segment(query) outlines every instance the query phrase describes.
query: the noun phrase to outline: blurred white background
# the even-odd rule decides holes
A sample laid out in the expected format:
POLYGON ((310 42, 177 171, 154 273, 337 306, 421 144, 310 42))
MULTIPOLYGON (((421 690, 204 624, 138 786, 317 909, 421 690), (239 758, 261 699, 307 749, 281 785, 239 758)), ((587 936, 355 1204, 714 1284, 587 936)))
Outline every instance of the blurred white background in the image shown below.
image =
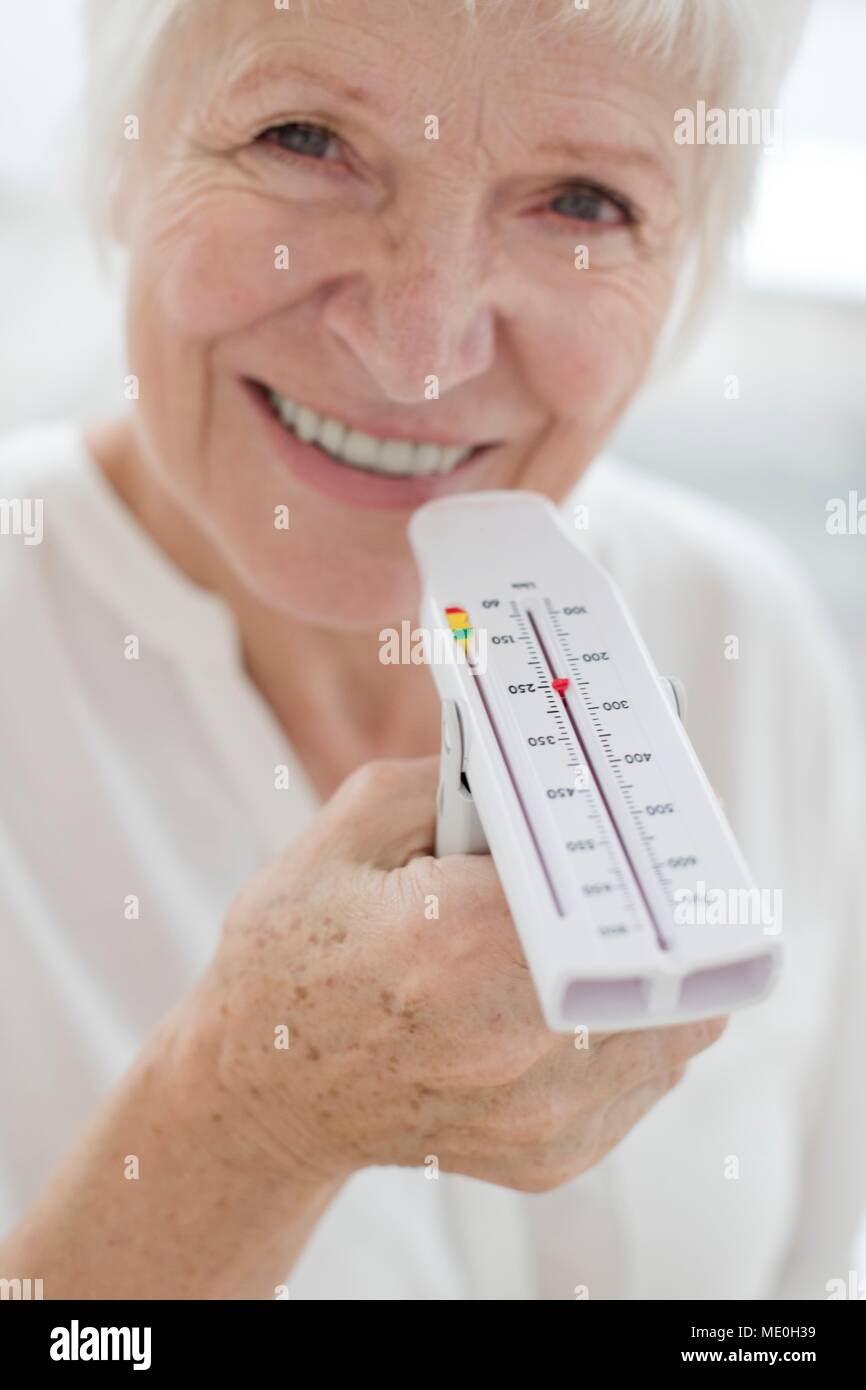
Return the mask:
POLYGON ((828 498, 845 498, 852 489, 866 500, 866 109, 862 97, 866 51, 866 2, 862 0, 817 0, 800 54, 782 93, 783 146, 767 149, 755 210, 745 241, 739 280, 724 297, 706 331, 678 372, 645 394, 620 430, 616 442, 623 455, 651 469, 703 490, 771 525, 794 549, 838 615, 866 694, 866 535, 829 535, 826 528, 828 498), (725 381, 731 374, 739 378, 739 399, 725 399, 725 381))
MULTIPOLYGON (((866 107, 862 95, 866 69, 866 0, 817 0, 800 56, 782 95, 785 146, 767 152, 756 210, 746 241, 741 273, 681 368, 645 393, 618 432, 615 448, 640 466, 706 492, 770 524, 796 551, 834 611, 853 659, 866 685, 866 535, 829 536, 825 526, 827 500, 853 491, 866 500, 866 107), (724 382, 733 374, 739 380, 739 399, 726 399, 724 382)), ((2 0, 0 27, 0 430, 70 415, 82 420, 123 409, 124 357, 119 299, 98 268, 85 225, 79 191, 79 126, 76 106, 84 83, 78 0, 2 0)), ((866 1269, 866 1243, 858 1264, 866 1269)))

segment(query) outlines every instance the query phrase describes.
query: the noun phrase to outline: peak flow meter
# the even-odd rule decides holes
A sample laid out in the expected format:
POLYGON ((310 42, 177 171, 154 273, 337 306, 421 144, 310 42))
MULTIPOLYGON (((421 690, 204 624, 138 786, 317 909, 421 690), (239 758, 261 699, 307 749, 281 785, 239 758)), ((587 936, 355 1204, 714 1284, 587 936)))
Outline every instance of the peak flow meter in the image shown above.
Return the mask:
POLYGON ((718 1015, 759 1000, 771 990, 780 967, 781 947, 744 908, 757 894, 752 877, 682 725, 679 689, 661 678, 617 589, 606 572, 575 545, 557 509, 541 495, 516 491, 479 493, 428 503, 413 515, 408 531, 423 583, 422 623, 432 636, 432 668, 442 702, 442 759, 437 811, 437 855, 489 852, 493 856, 547 1022, 553 1030, 642 1028, 718 1015), (720 896, 741 911, 705 912, 701 905, 720 896))

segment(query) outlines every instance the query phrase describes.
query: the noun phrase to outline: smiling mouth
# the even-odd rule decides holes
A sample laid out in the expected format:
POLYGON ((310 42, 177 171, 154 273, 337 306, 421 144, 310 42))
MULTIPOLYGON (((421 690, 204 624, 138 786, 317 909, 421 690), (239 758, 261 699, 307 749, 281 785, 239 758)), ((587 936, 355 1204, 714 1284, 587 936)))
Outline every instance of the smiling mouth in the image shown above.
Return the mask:
POLYGON ((382 477, 409 478, 449 475, 488 448, 488 444, 449 445, 371 435, 358 430, 333 417, 321 414, 279 393, 262 383, 253 381, 253 385, 289 434, 306 444, 317 448, 331 460, 359 471, 382 477))

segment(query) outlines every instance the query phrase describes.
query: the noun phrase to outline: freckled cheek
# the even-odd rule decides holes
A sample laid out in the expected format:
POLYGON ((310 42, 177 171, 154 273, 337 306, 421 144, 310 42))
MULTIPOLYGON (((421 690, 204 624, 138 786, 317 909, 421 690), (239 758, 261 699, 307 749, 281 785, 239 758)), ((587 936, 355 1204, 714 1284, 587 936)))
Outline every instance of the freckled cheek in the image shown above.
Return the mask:
POLYGON ((211 338, 242 329, 288 307, 311 289, 324 272, 322 252, 310 256, 308 237, 302 238, 306 253, 301 264, 296 250, 298 239, 291 219, 275 215, 272 208, 254 206, 248 209, 211 203, 142 249, 144 271, 162 307, 164 317, 173 328, 190 337, 211 338))
POLYGON ((646 369, 663 315, 657 307, 603 287, 589 287, 566 309, 561 308, 556 317, 524 338, 523 360, 528 363, 538 391, 554 413, 566 418, 576 416, 586 419, 605 415, 611 404, 619 401, 638 385, 646 369))
POLYGON ((611 401, 620 399, 639 379, 647 354, 641 350, 635 338, 621 337, 610 330, 595 332, 586 324, 556 336, 552 335, 531 355, 532 369, 538 393, 556 415, 567 418, 578 415, 585 419, 605 413, 611 401))

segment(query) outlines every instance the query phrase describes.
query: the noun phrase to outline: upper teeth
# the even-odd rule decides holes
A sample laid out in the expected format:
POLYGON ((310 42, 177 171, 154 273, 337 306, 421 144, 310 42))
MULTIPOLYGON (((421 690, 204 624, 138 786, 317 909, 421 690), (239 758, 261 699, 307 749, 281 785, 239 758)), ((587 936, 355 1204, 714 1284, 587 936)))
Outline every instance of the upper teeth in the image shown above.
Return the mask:
POLYGON ((283 421, 303 441, 315 444, 342 462, 358 468, 391 475, 422 475, 450 472, 473 452, 473 447, 450 446, 380 438, 349 428, 335 418, 321 415, 305 406, 301 406, 271 390, 270 399, 283 421))

